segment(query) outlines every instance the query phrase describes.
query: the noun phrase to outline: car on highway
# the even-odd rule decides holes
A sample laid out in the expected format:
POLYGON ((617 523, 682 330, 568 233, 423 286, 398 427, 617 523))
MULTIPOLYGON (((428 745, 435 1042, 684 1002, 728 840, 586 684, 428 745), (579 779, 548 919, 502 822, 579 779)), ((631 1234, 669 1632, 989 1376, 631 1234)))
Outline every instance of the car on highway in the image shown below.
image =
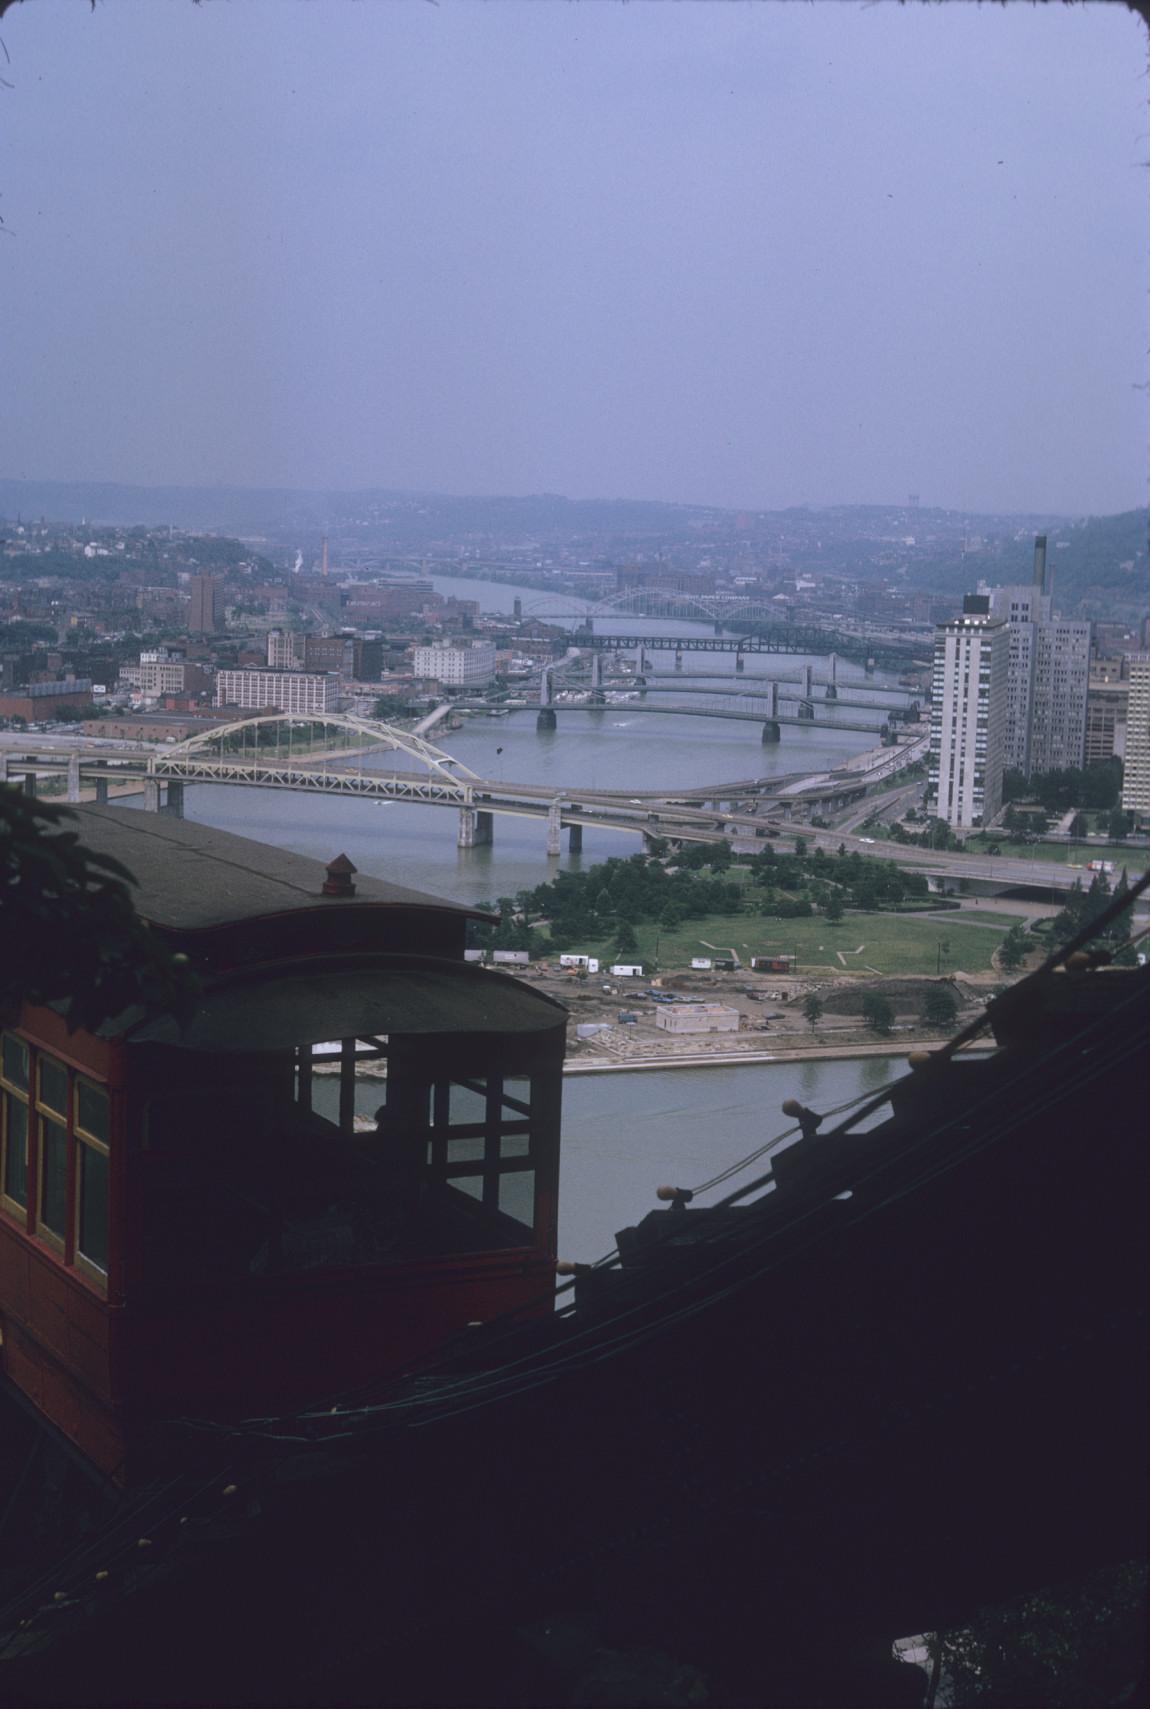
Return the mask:
POLYGON ((876 841, 876 838, 863 836, 858 839, 860 842, 873 845, 876 841))

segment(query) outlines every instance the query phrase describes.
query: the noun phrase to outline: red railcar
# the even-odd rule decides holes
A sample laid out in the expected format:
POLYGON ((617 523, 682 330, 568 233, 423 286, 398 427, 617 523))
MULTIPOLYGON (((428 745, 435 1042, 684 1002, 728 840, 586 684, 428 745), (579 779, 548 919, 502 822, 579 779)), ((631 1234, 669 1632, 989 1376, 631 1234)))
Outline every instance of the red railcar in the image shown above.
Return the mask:
POLYGON ((163 1452, 165 1422, 186 1413, 249 1417, 412 1365, 462 1328, 512 1308, 550 1310, 556 1225, 561 1082, 566 1010, 514 980, 463 961, 468 909, 373 879, 326 878, 320 863, 197 825, 122 809, 80 809, 84 843, 119 860, 136 875, 138 911, 196 966, 202 993, 187 1024, 128 1011, 95 1032, 71 1031, 54 1009, 27 1006, 0 1037, 0 1319, 4 1378, 106 1475, 123 1484, 145 1474, 163 1452))

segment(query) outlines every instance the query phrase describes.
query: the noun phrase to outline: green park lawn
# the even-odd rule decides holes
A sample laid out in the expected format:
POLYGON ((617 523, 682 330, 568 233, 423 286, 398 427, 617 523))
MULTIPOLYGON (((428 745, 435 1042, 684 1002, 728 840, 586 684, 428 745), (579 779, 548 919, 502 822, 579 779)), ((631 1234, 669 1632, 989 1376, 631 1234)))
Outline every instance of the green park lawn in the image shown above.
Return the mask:
POLYGON ((1004 836, 996 836, 992 833, 976 833, 965 838, 965 852, 985 855, 990 846, 996 846, 1003 857, 1052 863, 1065 863, 1082 868, 1088 884, 1090 875, 1085 872, 1087 862, 1099 859, 1113 861, 1117 872, 1124 864, 1141 870, 1146 863, 1147 848, 1128 845, 1095 842, 1089 843, 1075 841, 1071 843, 1041 842, 1031 845, 1013 842, 1004 836))
MULTIPOLYGON (((712 915, 669 930, 643 922, 635 927, 640 948, 636 958, 650 971, 672 972, 688 968, 691 958, 714 956, 733 947, 746 966, 752 954, 797 953, 799 972, 823 971, 891 974, 990 971, 992 953, 1017 917, 1004 914, 995 918, 996 932, 983 924, 965 924, 955 913, 940 913, 929 919, 891 914, 848 912, 837 927, 819 917, 784 921, 751 915, 712 915)), ((614 961, 612 938, 573 945, 576 952, 614 961)))

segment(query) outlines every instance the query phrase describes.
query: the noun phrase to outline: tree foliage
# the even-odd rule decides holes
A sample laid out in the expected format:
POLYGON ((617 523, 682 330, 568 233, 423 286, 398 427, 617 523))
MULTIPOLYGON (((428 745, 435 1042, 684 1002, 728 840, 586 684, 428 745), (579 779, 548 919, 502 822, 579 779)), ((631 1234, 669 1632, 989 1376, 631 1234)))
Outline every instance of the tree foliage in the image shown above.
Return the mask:
POLYGON ((924 1018, 928 1026, 946 1029, 953 1028, 957 1020, 958 1006, 954 994, 947 985, 931 985, 927 990, 924 1005, 924 1018))
POLYGON ((1074 808, 1109 810, 1118 804, 1122 780, 1122 761, 1113 757, 1083 768, 1064 768, 1033 774, 1028 780, 1020 770, 1008 769, 1003 777, 1003 798, 1005 802, 1035 801, 1050 813, 1062 813, 1074 808))
POLYGON ((132 1005, 186 1012, 194 995, 195 981, 185 957, 173 956, 160 937, 137 916, 131 895, 132 875, 116 861, 86 849, 69 823, 76 818, 62 807, 33 801, 9 786, 0 789, 0 1014, 14 1014, 21 1001, 61 1004, 70 1026, 91 1028, 132 1005))
POLYGON ((959 1709, 978 1704, 1002 1705, 1004 1709, 1097 1709, 1100 1704, 1130 1702, 1144 1664, 1144 1602, 1147 1586, 1146 1563, 1139 1561, 1099 1570, 1077 1585, 1042 1591, 983 1612, 967 1627, 935 1638, 947 1684, 947 1699, 959 1709))
POLYGON ((893 1029, 895 1018, 895 1011, 887 998, 876 992, 869 992, 863 997, 862 1012, 865 1024, 875 1032, 885 1035, 890 1033, 893 1029))
POLYGON ((1025 930, 1017 923, 1010 928, 999 947, 998 957, 1002 967, 1008 971, 1015 971, 1021 964, 1027 952, 1027 942, 1025 930))

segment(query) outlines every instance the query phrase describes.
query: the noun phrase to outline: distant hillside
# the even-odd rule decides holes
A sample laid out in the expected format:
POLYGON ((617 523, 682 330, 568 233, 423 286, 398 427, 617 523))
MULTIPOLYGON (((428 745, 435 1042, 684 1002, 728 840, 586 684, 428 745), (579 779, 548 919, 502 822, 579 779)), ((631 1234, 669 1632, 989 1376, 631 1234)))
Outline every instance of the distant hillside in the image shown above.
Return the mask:
POLYGON ((208 488, 171 486, 155 487, 103 483, 47 482, 0 479, 0 517, 63 523, 86 521, 96 525, 171 525, 178 528, 221 532, 256 529, 315 507, 314 523, 318 527, 324 519, 323 495, 300 493, 285 489, 208 488))
POLYGON ((322 529, 340 522, 369 519, 379 524, 394 516, 406 538, 456 536, 472 531, 485 534, 571 536, 588 533, 676 534, 704 522, 719 523, 738 514, 708 507, 633 500, 572 500, 549 494, 519 497, 424 494, 381 489, 334 491, 269 488, 151 487, 104 483, 43 482, 0 479, 0 517, 129 526, 133 524, 241 532, 270 528, 322 529))
POLYGON ((1150 609, 1149 511, 1078 520, 1030 515, 976 515, 948 510, 871 505, 755 511, 630 499, 571 500, 560 495, 476 496, 404 492, 383 488, 343 491, 36 482, 0 479, 0 518, 46 519, 50 522, 159 526, 242 535, 266 534, 282 546, 315 543, 324 530, 373 552, 423 554, 473 544, 482 551, 560 543, 617 560, 632 552, 670 552, 671 560, 689 572, 713 542, 760 548, 783 546, 794 565, 866 580, 896 578, 909 587, 958 596, 984 579, 995 584, 1031 578, 1034 533, 1047 532, 1057 605, 1069 614, 1137 616, 1150 609), (973 536, 980 540, 979 550, 962 549, 973 536))
MULTIPOLYGON (((1058 610, 1089 616, 1111 611, 1134 617, 1150 611, 1150 510, 1143 509, 1106 517, 1093 517, 1048 528, 1048 572, 1058 610)), ((1033 569, 1033 537, 1029 532, 1018 537, 1004 535, 988 542, 986 551, 966 555, 956 552, 938 555, 909 569, 907 583, 928 590, 955 594, 972 590, 980 578, 996 586, 1030 581, 1033 569)))

